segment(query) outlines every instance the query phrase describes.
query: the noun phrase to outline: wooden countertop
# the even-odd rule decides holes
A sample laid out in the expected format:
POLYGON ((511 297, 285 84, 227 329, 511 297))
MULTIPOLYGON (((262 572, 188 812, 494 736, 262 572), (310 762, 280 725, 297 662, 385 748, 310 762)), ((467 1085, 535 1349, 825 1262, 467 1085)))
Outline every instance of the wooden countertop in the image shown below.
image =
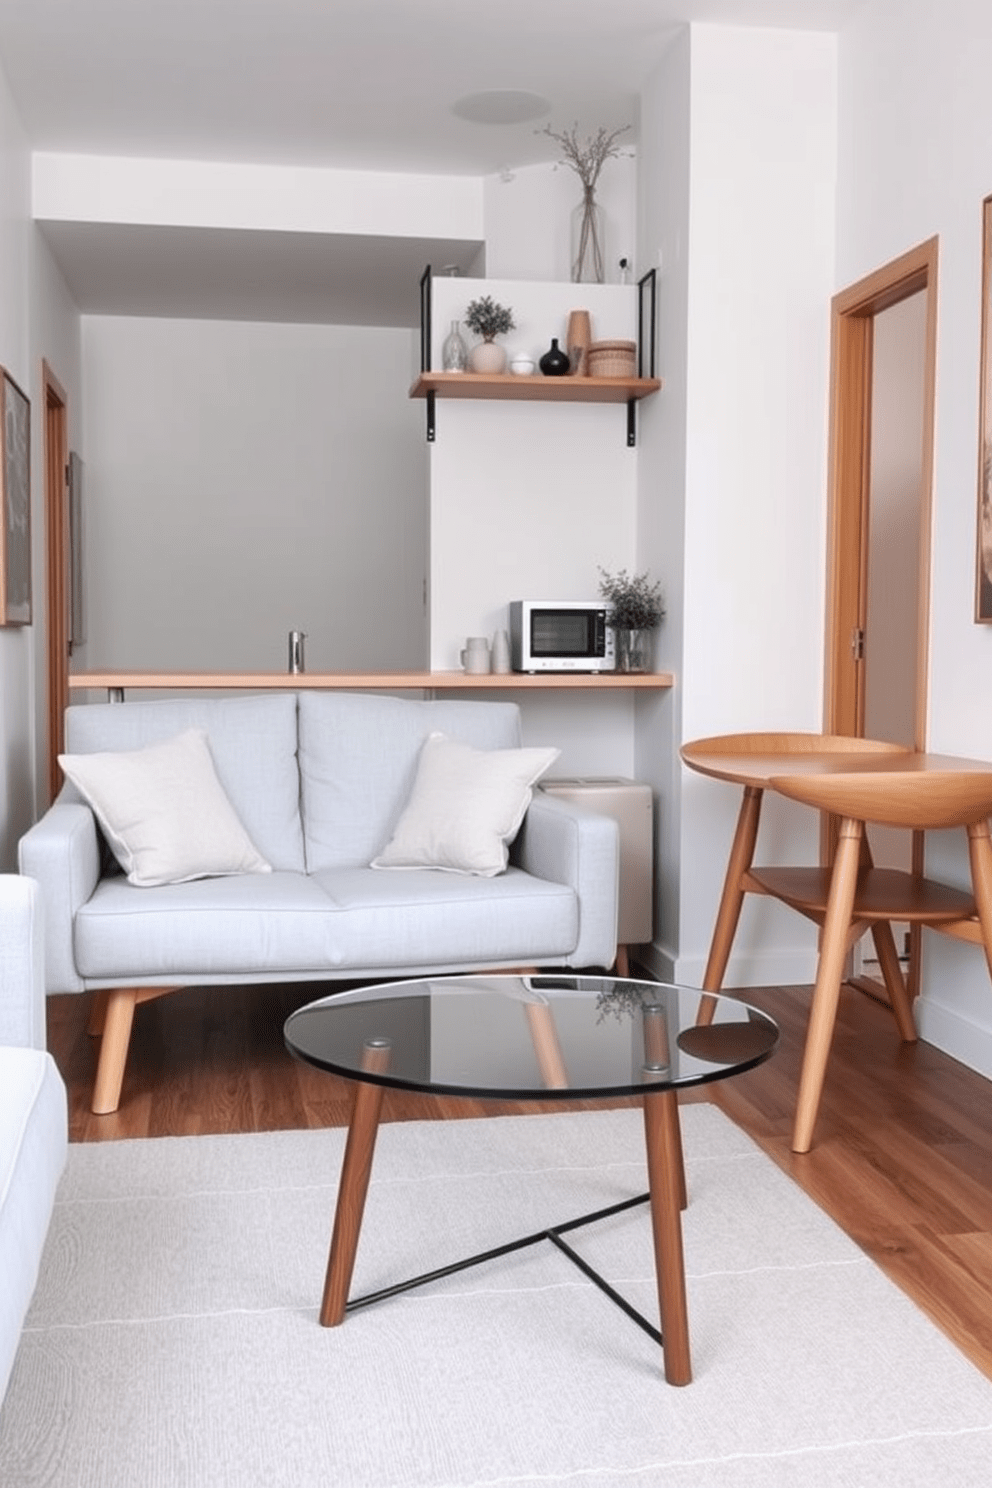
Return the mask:
POLYGON ((286 690, 496 690, 519 691, 558 689, 583 690, 657 690, 669 688, 675 683, 672 673, 550 673, 468 674, 460 670, 415 672, 269 673, 87 671, 69 674, 70 691, 89 689, 121 690, 125 689, 212 690, 235 689, 286 690))

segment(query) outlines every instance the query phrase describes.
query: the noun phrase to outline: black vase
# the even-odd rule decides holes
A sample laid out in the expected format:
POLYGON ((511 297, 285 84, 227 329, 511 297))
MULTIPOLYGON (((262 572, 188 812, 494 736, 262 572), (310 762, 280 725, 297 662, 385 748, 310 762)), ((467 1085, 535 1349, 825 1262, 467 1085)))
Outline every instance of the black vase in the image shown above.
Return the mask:
POLYGON ((567 375, 570 369, 570 360, 568 354, 559 348, 558 338, 552 338, 550 349, 540 358, 539 365, 541 373, 546 376, 562 376, 567 375))

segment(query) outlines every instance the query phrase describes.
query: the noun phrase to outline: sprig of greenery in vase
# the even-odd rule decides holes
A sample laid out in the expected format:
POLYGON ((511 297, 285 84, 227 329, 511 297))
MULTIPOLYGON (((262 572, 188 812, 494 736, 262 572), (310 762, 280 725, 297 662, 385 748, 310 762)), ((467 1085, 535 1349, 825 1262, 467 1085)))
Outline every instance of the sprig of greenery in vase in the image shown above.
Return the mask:
POLYGON ((600 567, 599 593, 608 601, 610 608, 608 623, 615 630, 625 629, 636 630, 657 628, 666 612, 660 581, 652 583, 647 571, 631 576, 625 568, 612 574, 600 567))
POLYGON ((627 124, 611 131, 601 126, 595 134, 580 142, 577 123, 569 130, 557 131, 546 125, 540 132, 557 142, 564 159, 560 162, 576 172, 582 184, 583 196, 580 230, 571 268, 573 282, 581 282, 588 279, 600 283, 605 281, 605 249, 598 223, 595 190, 601 170, 608 159, 620 157, 625 153, 618 144, 619 138, 632 127, 627 124))
POLYGON ((618 144, 619 137, 632 127, 628 124, 610 131, 601 126, 595 135, 587 137, 584 143, 579 142, 577 123, 570 130, 556 131, 547 125, 540 131, 556 142, 561 150, 564 164, 575 171, 581 181, 585 198, 591 199, 594 195, 596 185, 603 166, 608 159, 621 157, 625 153, 618 144))
POLYGON ((516 328, 511 309, 494 302, 491 296, 484 296, 469 303, 464 318, 467 327, 486 341, 491 341, 498 335, 505 334, 516 328))

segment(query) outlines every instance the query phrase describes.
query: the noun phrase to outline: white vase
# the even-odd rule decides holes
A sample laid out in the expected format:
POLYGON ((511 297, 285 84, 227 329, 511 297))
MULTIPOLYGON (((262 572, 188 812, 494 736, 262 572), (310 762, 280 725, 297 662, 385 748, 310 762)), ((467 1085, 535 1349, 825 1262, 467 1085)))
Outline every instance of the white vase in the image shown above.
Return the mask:
POLYGON ((505 348, 492 341, 483 341, 472 348, 469 357, 470 368, 475 373, 487 375, 500 375, 506 371, 507 355, 505 348))

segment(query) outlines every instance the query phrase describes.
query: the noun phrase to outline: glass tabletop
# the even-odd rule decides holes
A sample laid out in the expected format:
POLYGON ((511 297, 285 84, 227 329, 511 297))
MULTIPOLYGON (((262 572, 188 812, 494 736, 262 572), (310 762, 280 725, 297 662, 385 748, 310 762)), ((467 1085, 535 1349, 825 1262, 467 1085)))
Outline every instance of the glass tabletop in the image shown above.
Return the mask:
POLYGON ((424 1092, 512 1099, 557 1099, 634 1094, 647 1090, 680 1088, 722 1079, 760 1063, 771 1054, 778 1040, 778 1027, 766 1014, 734 998, 671 985, 602 976, 538 975, 446 976, 372 986, 331 995, 301 1008, 288 1017, 283 1034, 289 1050, 305 1062, 352 1079, 424 1092), (701 1023, 703 1007, 714 1012, 712 1022, 701 1023))

